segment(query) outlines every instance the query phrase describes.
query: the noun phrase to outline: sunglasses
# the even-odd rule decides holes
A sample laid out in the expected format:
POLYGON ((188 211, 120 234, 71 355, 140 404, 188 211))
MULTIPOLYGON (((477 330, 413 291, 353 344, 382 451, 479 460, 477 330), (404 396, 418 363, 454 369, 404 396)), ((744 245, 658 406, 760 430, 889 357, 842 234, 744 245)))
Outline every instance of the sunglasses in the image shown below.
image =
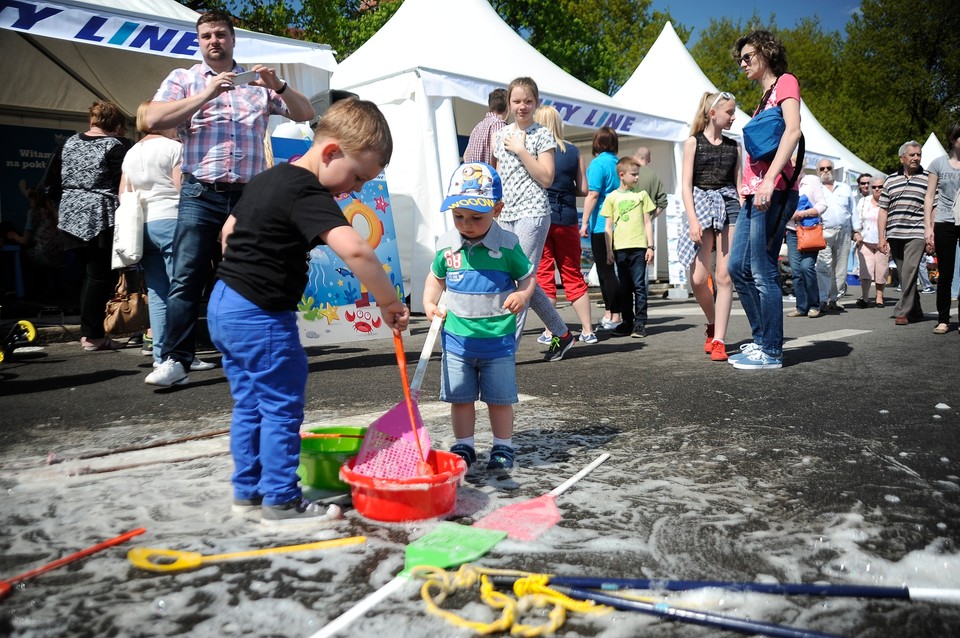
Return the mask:
POLYGON ((876 185, 871 187, 874 190, 882 190, 883 186, 881 185, 876 185))
POLYGON ((869 186, 869 182, 858 182, 858 185, 861 186, 869 186))
POLYGON ((738 62, 743 63, 749 65, 756 56, 756 52, 750 52, 740 56, 738 62))
POLYGON ((720 92, 710 105, 708 111, 713 109, 718 104, 721 99, 726 100, 732 100, 736 97, 731 93, 724 91, 725 92, 720 92))
POLYGON ((832 166, 825 166, 823 167, 818 167, 818 171, 821 172, 825 172, 834 170, 832 166))

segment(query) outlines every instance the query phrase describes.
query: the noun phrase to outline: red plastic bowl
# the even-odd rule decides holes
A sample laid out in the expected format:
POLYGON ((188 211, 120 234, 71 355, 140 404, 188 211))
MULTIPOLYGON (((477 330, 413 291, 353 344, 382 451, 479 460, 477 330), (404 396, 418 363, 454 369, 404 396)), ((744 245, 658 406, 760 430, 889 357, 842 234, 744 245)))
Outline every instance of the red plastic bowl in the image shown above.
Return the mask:
POLYGON ((340 468, 340 477, 351 489, 353 505, 362 516, 372 520, 390 522, 402 522, 420 520, 444 516, 452 512, 456 504, 457 488, 467 470, 464 460, 458 455, 443 451, 431 450, 426 461, 434 470, 434 475, 401 479, 377 478, 354 472, 355 456, 340 468))

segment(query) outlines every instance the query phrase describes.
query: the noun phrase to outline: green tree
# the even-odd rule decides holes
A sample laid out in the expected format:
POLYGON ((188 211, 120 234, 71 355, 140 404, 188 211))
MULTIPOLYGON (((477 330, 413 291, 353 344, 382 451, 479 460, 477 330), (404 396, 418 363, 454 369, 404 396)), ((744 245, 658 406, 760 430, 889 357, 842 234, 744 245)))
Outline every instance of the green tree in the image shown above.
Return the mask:
POLYGON ((842 59, 843 97, 844 118, 837 118, 835 135, 849 148, 871 165, 888 170, 899 166, 897 152, 900 145, 911 138, 922 143, 931 132, 938 134, 943 142, 944 129, 949 122, 960 119, 960 57, 956 53, 960 44, 960 15, 955 0, 929 0, 919 3, 907 3, 896 0, 862 0, 860 15, 854 16, 847 26, 847 36, 842 59))

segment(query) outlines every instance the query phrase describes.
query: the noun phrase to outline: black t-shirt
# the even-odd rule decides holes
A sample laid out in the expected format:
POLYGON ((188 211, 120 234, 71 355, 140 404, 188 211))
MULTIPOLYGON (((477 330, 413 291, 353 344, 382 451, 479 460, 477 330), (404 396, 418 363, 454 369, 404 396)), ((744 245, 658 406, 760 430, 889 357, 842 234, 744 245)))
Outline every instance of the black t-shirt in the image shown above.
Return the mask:
POLYGON ((232 210, 237 222, 228 240, 224 258, 218 269, 218 277, 238 293, 267 311, 295 310, 307 283, 309 250, 322 242, 319 235, 336 227, 350 225, 332 195, 310 171, 284 162, 256 176, 246 186, 242 196, 232 210))

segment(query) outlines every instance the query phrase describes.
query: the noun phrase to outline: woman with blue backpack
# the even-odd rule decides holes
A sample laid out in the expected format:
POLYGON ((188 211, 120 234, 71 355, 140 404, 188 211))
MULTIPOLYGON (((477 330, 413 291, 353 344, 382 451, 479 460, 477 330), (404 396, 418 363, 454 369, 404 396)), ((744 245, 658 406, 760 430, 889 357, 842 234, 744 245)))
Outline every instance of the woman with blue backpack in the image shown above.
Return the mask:
POLYGON ((734 54, 748 78, 760 84, 765 91, 751 121, 744 129, 745 158, 740 192, 744 203, 738 218, 728 262, 728 270, 751 327, 753 340, 727 359, 735 368, 748 370, 779 369, 783 363, 783 306, 777 263, 787 221, 794 215, 798 201, 796 183, 802 164, 803 146, 801 142, 797 163, 790 160, 802 138, 800 127, 800 94, 797 78, 787 72, 786 50, 780 40, 770 32, 759 30, 741 38, 735 43, 734 54))

